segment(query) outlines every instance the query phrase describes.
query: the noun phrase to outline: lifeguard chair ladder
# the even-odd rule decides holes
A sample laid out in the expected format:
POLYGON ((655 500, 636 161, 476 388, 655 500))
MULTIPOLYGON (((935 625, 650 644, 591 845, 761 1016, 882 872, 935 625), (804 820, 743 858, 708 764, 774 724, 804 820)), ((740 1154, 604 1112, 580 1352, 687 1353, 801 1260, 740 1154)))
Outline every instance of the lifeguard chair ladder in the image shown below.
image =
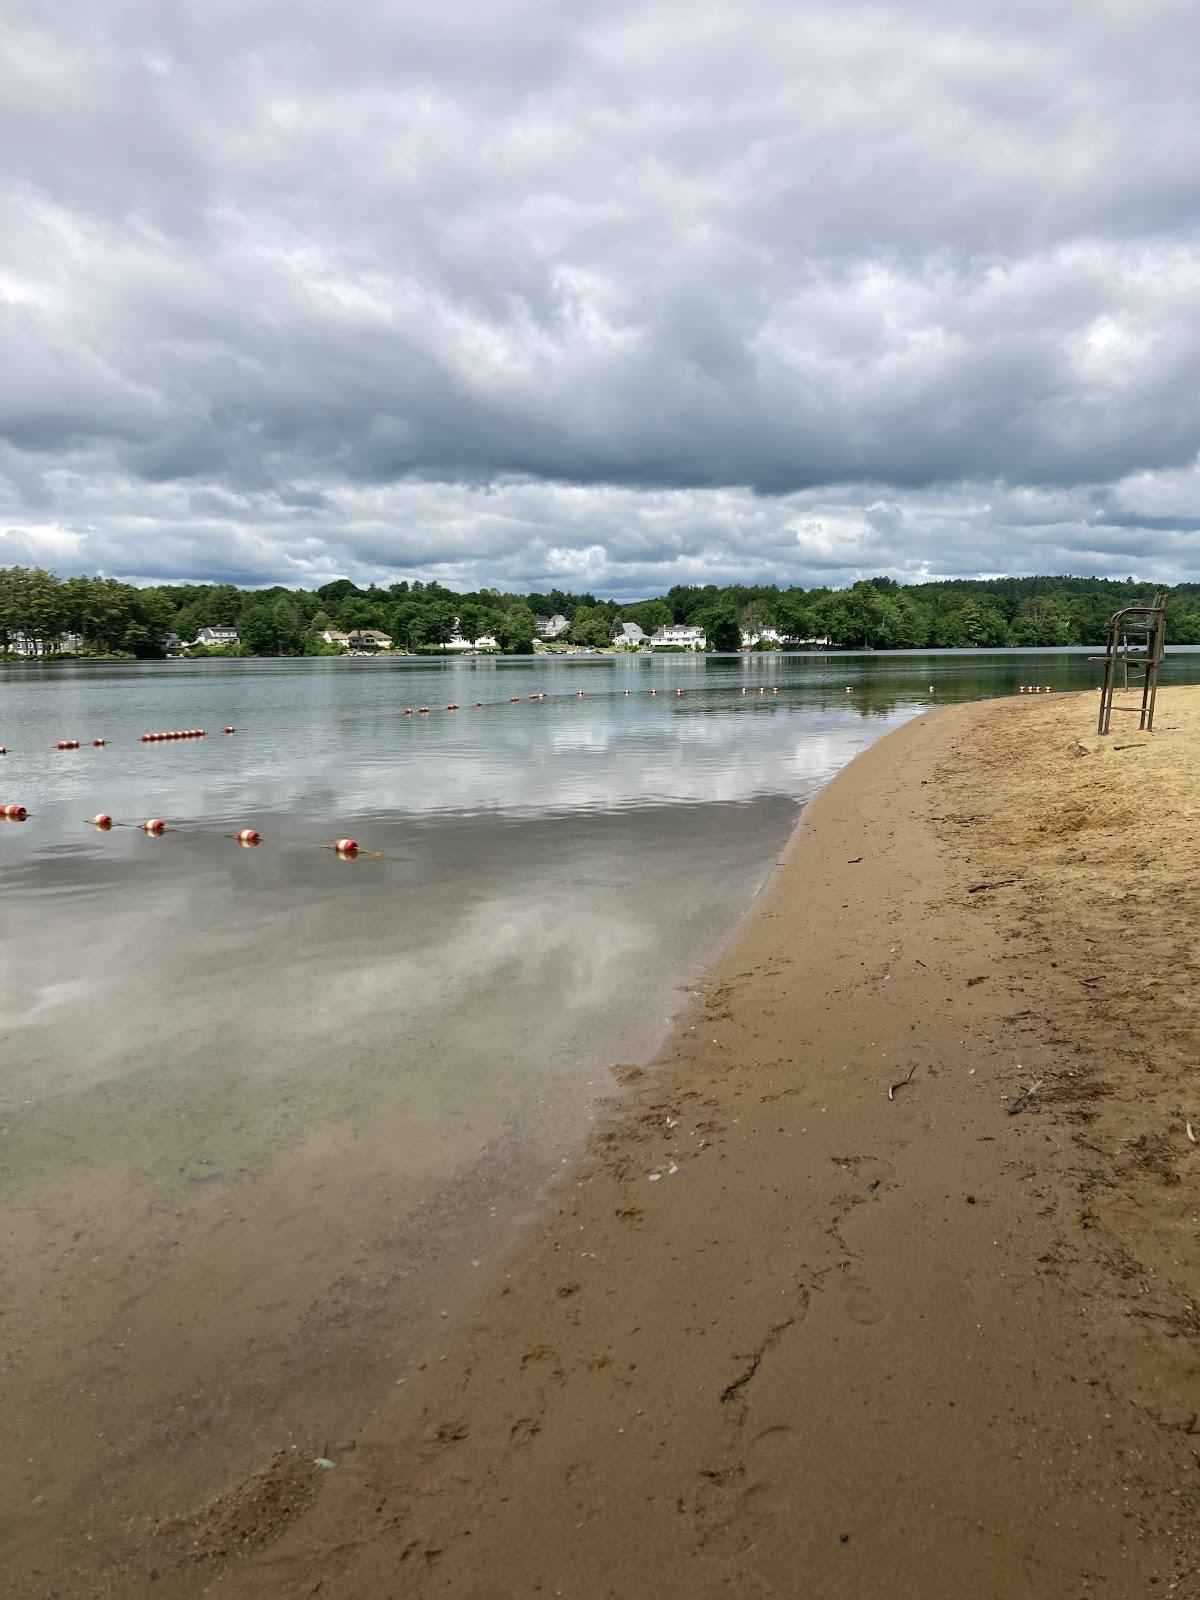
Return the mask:
POLYGON ((1109 621, 1106 654, 1104 658, 1105 666, 1097 731, 1102 736, 1109 734, 1112 711, 1139 712, 1139 730, 1152 732, 1157 687, 1164 653, 1165 615, 1169 592, 1163 591, 1156 594, 1154 605, 1126 607, 1115 613, 1109 621), (1129 688, 1129 672, 1142 672, 1142 693, 1140 705, 1114 705, 1118 664, 1124 668, 1124 688, 1129 688))

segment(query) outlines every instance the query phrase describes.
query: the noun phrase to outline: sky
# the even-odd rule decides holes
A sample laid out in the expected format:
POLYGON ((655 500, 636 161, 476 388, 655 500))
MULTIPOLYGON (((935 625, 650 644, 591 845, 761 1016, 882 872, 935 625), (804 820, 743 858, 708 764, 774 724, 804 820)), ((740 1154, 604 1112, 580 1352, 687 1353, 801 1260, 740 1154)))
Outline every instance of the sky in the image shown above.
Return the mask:
POLYGON ((0 1, 0 561, 131 578, 316 586, 333 578, 438 580, 454 588, 566 588, 630 599, 685 582, 824 584, 1037 572, 1200 578, 1200 11, 1192 0, 884 0, 736 0, 344 0, 0 1))

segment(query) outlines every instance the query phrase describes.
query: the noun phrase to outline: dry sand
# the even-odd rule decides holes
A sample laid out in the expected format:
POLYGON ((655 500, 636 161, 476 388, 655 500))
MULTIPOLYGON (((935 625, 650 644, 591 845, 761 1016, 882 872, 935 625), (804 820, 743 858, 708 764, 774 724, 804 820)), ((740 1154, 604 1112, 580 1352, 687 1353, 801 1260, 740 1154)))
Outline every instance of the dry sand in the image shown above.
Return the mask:
POLYGON ((473 1308, 357 1439, 329 1440, 332 1470, 291 1455, 202 1512, 146 1538, 89 1593, 384 1600, 388 1597, 706 1597, 719 1595, 1053 1600, 1200 1593, 1200 1145, 1195 1013, 1200 921, 1200 688, 1162 691, 1157 734, 1095 740, 1090 695, 954 707, 912 723, 859 758, 814 800, 762 905, 724 956, 655 1066, 618 1073, 629 1086, 540 1221, 473 1308))

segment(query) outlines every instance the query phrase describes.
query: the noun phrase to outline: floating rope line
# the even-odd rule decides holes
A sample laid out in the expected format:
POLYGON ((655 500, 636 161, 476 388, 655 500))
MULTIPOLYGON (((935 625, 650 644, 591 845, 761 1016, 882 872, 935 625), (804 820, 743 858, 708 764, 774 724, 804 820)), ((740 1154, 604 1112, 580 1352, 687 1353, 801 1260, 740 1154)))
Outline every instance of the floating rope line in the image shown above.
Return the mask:
POLYGON ((331 851, 341 858, 349 860, 361 857, 373 859, 383 859, 384 851, 374 851, 362 850, 355 839, 343 838, 327 844, 323 844, 317 847, 331 851))

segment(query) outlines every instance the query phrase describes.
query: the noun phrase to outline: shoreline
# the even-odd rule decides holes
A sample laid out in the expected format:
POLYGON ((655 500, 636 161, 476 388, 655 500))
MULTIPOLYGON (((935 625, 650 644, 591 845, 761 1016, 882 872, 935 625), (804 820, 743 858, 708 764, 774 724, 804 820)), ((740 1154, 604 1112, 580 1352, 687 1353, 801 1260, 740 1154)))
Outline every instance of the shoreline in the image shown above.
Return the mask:
MULTIPOLYGON (((1108 1221, 1079 1211, 1075 1109, 1065 1093, 1027 1117, 1006 1115, 1011 1100, 1036 1079, 1060 1081, 1065 1037, 1046 1038, 1046 1020, 1083 979, 1053 969, 1041 926, 1020 928, 996 894, 971 892, 993 839, 961 848, 964 761, 1028 716, 1010 700, 951 707, 911 721, 859 755, 809 802, 778 864, 650 1070, 616 1069, 629 1089, 474 1307, 358 1438, 328 1441, 334 1471, 289 1457, 153 1539, 155 1594, 445 1594, 488 1600, 539 1592, 591 1597, 794 1593, 796 1581, 819 1596, 1138 1595, 1179 1580, 1195 1496, 1179 1473, 1189 1462, 1185 1416, 1165 1423, 1121 1386, 1147 1336, 1114 1319, 1112 1300, 1072 1277, 1082 1236, 1113 1253, 1108 1221)), ((1178 1411, 1195 1389, 1195 1362, 1162 1375, 1153 1349, 1144 1380, 1178 1411)), ((1042 723, 1077 704, 1085 721, 1091 697, 1053 697, 1034 706, 1042 723)), ((141 1593, 133 1568, 114 1578, 112 1594, 141 1593)))

